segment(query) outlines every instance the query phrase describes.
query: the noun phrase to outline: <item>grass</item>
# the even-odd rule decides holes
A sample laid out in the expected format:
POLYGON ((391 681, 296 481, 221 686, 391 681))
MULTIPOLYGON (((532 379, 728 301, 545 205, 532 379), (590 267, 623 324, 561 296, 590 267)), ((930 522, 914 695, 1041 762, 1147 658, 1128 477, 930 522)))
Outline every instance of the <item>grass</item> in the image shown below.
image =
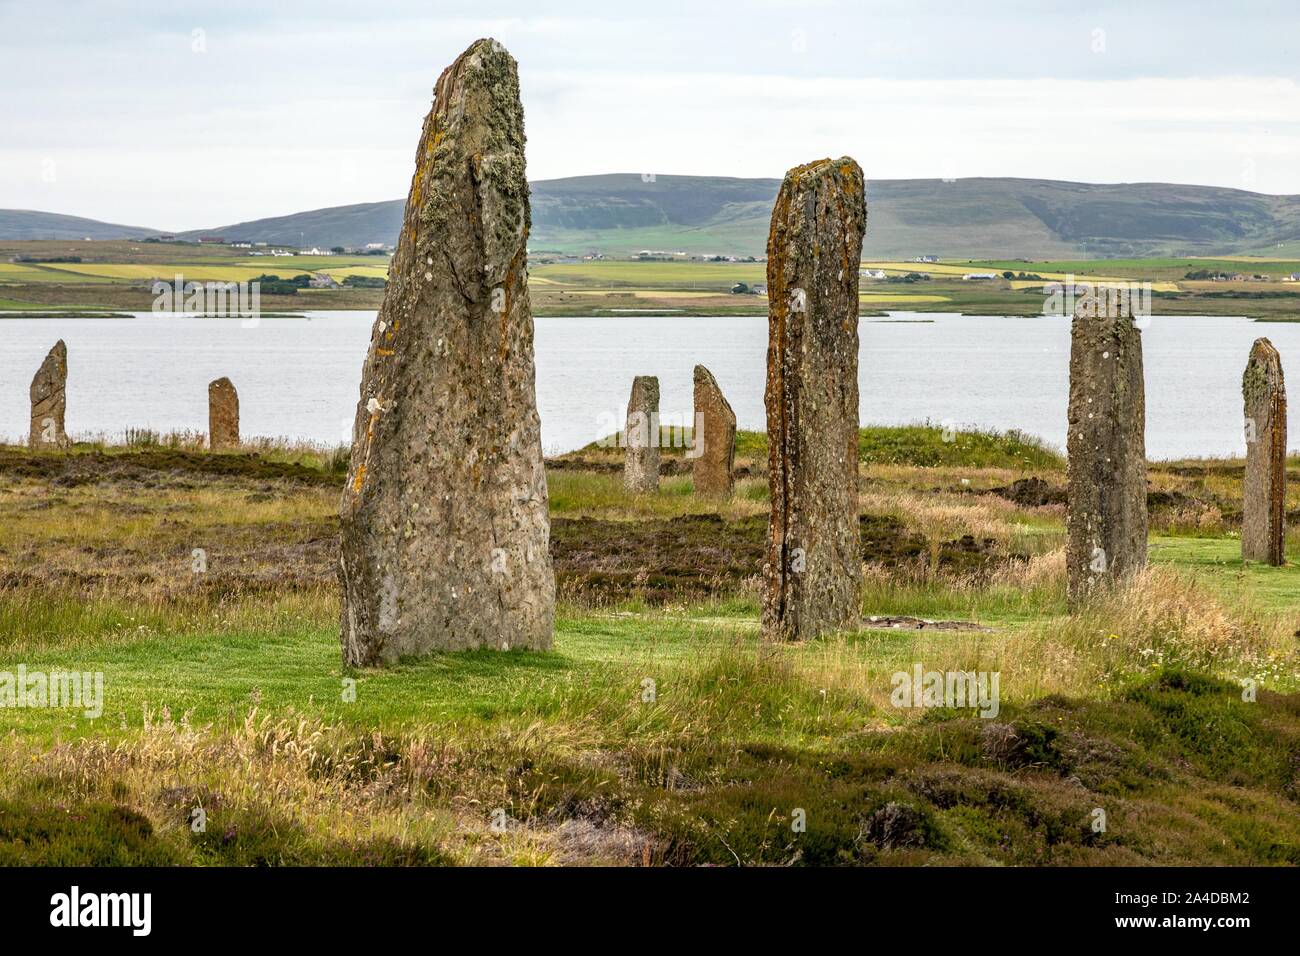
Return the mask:
MULTIPOLYGON (((961 429, 927 422, 909 426, 867 426, 859 429, 859 461, 869 465, 900 465, 927 467, 1062 469, 1065 461, 1059 451, 1036 437, 1015 431, 961 429)), ((662 456, 681 458, 693 440, 693 428, 661 425, 660 443, 662 456)), ((763 461, 768 453, 766 432, 739 430, 736 437, 736 455, 741 458, 763 461)), ((588 445, 574 454, 581 459, 608 454, 619 455, 617 448, 624 440, 622 431, 588 445)), ((690 489, 669 483, 664 490, 669 494, 685 494, 690 489)))
POLYGON ((627 495, 616 469, 617 451, 586 449, 550 468, 553 539, 561 594, 553 653, 436 655, 385 669, 345 670, 340 661, 333 544, 341 454, 327 449, 272 447, 208 456, 191 436, 142 435, 134 447, 81 446, 67 456, 0 448, 0 669, 102 671, 106 686, 102 717, 65 709, 0 709, 0 862, 15 864, 627 864, 1082 865, 1299 863, 1300 664, 1295 646, 1300 571, 1241 563, 1231 504, 1240 493, 1240 461, 1154 465, 1152 567, 1132 586, 1072 615, 1064 607, 1062 506, 1020 503, 1007 491, 1019 477, 1063 485, 1061 458, 1026 436, 958 433, 949 443, 935 426, 863 430, 860 484, 865 571, 862 612, 979 622, 985 631, 863 629, 793 646, 768 646, 759 639, 757 582, 767 506, 762 436, 740 434, 738 495, 720 508, 692 496, 689 471, 663 478, 658 495, 627 495), (900 709, 891 703, 894 673, 923 668, 999 673, 998 716, 980 720, 970 709, 900 709), (207 571, 194 573, 193 548, 206 549, 207 571), (1091 828, 1096 808, 1106 811, 1106 831, 1091 828))

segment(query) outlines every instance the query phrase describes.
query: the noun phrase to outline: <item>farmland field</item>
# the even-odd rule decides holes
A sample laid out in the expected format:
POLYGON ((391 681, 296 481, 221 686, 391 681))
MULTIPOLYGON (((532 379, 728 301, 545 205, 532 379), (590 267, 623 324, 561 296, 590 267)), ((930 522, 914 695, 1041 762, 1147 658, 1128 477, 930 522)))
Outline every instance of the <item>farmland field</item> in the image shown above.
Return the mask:
MULTIPOLYGON (((1274 320, 1291 320, 1300 316, 1300 283, 1186 280, 1189 272, 1259 273, 1277 281, 1300 269, 1300 260, 1239 258, 1225 259, 1138 259, 1055 261, 865 261, 862 269, 883 271, 888 279, 862 278, 860 294, 864 315, 896 309, 1035 316, 1043 310, 1045 284, 1073 275, 1076 281, 1108 282, 1147 281, 1158 298, 1154 310, 1163 313, 1243 315, 1274 320), (995 280, 962 281, 969 272, 996 273, 995 280), (1035 279, 1002 278, 1007 271, 1040 277, 1035 279), (917 281, 902 281, 913 272, 930 278, 917 281)), ((149 287, 154 279, 229 282, 250 281, 267 274, 285 278, 304 275, 330 276, 337 284, 350 277, 386 279, 389 259, 374 255, 250 256, 248 250, 223 246, 119 241, 77 242, 0 242, 0 278, 0 288, 10 308, 149 309, 154 298, 149 287), (25 256, 34 259, 79 258, 78 262, 11 261, 25 256)), ((731 262, 591 259, 568 262, 538 253, 529 268, 534 313, 541 315, 607 315, 629 310, 679 310, 698 315, 766 314, 766 296, 732 293, 733 285, 765 285, 767 268, 763 261, 731 262)), ((297 294, 263 295, 265 309, 374 309, 382 302, 382 288, 301 289, 297 294)))

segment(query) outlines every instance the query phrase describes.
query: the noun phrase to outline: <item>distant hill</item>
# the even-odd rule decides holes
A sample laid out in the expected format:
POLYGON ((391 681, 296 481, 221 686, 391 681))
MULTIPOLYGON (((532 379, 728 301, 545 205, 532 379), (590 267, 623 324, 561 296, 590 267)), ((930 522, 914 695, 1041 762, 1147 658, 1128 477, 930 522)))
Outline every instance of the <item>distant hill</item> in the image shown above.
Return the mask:
MULTIPOLYGON (((1282 243, 1300 243, 1300 196, 1271 196, 1233 189, 1153 183, 1104 185, 1008 178, 970 178, 955 180, 876 180, 868 182, 869 220, 864 255, 868 258, 907 258, 923 254, 967 258, 1090 258, 1268 253, 1282 243)), ((778 179, 612 174, 532 182, 533 229, 529 245, 535 255, 540 252, 630 254, 644 249, 724 254, 763 254, 772 204, 780 184, 778 179)), ((335 207, 182 233, 182 239, 208 235, 289 245, 360 246, 373 242, 395 243, 401 226, 402 200, 335 207)), ((89 225, 112 231, 112 237, 152 232, 51 216, 80 224, 81 234, 95 236, 89 225)), ((42 216, 47 214, 0 212, 0 239, 11 238, 5 216, 42 216)))
POLYGON ((403 219, 404 200, 396 200, 334 207, 211 228, 178 233, 177 238, 194 240, 201 236, 220 236, 229 241, 262 241, 274 245, 335 247, 362 247, 371 242, 396 243, 403 219))
MULTIPOLYGON (((1096 185, 1045 180, 972 178, 955 180, 877 180, 868 182, 869 220, 864 254, 868 258, 898 258, 925 254, 975 258, 1096 258, 1138 256, 1242 254, 1267 251, 1279 242, 1300 241, 1300 196, 1277 197, 1224 188, 1162 184, 1096 185)), ((644 249, 693 253, 763 254, 772 205, 781 180, 659 175, 648 181, 637 174, 612 174, 532 182, 533 229, 529 247, 536 252, 630 254, 644 249)), ((358 246, 370 242, 394 243, 401 228, 402 201, 338 207, 185 234, 213 234, 278 243, 358 246)))
POLYGON ((88 238, 96 240, 110 240, 157 234, 159 230, 143 227, 137 227, 106 223, 74 216, 27 210, 0 210, 0 240, 78 240, 88 238))

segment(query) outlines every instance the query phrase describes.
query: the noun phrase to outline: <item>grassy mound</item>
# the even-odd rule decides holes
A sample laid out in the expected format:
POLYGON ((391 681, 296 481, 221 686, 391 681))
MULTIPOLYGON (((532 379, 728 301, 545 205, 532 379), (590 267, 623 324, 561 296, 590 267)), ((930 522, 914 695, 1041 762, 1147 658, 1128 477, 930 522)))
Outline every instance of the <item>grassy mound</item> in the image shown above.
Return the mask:
MULTIPOLYGON (((981 468, 1043 469, 1064 469, 1064 457, 1043 440, 1014 430, 1008 432, 947 429, 927 423, 907 426, 866 426, 859 430, 859 460, 867 464, 936 467, 943 466, 981 468)), ((736 441, 736 458, 763 461, 767 458, 767 437, 765 432, 739 430, 736 441)), ((660 452, 667 457, 682 457, 693 439, 691 429, 661 426, 660 452)), ((583 457, 604 454, 621 456, 622 431, 614 435, 590 444, 571 455, 583 457)))

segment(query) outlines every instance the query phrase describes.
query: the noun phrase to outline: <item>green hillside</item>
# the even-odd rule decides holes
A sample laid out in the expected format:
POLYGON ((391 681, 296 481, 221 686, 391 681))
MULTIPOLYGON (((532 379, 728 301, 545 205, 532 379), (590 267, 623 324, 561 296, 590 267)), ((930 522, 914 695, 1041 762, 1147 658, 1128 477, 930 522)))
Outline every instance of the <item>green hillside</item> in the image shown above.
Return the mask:
POLYGON ((74 216, 29 210, 16 210, 0 209, 0 240, 24 241, 29 240, 109 240, 157 234, 158 230, 150 228, 107 223, 74 216))
MULTIPOLYGON (((1176 257, 1250 254, 1288 256, 1300 249, 1300 196, 1273 196, 1225 188, 1154 183, 1105 185, 1007 178, 975 178, 955 180, 870 180, 869 217, 864 259, 904 259, 922 255, 972 259, 1176 257)), ((779 187, 779 179, 613 174, 532 182, 533 231, 530 246, 534 253, 634 255, 644 250, 698 254, 760 255, 764 252, 772 203, 779 187)), ((395 244, 401 223, 403 200, 334 207, 181 233, 182 239, 210 235, 277 244, 360 247, 372 242, 395 244)), ((153 231, 44 214, 0 211, 0 239, 39 238, 61 229, 55 238, 142 236, 153 231)))
MULTIPOLYGON (((965 258, 1093 258, 1202 255, 1265 254, 1300 243, 1300 196, 1277 197, 1224 188, 1162 184, 1102 185, 1004 178, 977 178, 956 180, 877 180, 869 182, 869 219, 864 259, 908 258, 924 254, 965 258)), ((777 179, 615 174, 532 182, 533 230, 530 246, 535 253, 630 255, 645 250, 699 254, 759 255, 764 253, 772 203, 781 182, 777 179)), ((350 246, 397 241, 402 202, 339 207, 203 231, 271 242, 350 246)))

